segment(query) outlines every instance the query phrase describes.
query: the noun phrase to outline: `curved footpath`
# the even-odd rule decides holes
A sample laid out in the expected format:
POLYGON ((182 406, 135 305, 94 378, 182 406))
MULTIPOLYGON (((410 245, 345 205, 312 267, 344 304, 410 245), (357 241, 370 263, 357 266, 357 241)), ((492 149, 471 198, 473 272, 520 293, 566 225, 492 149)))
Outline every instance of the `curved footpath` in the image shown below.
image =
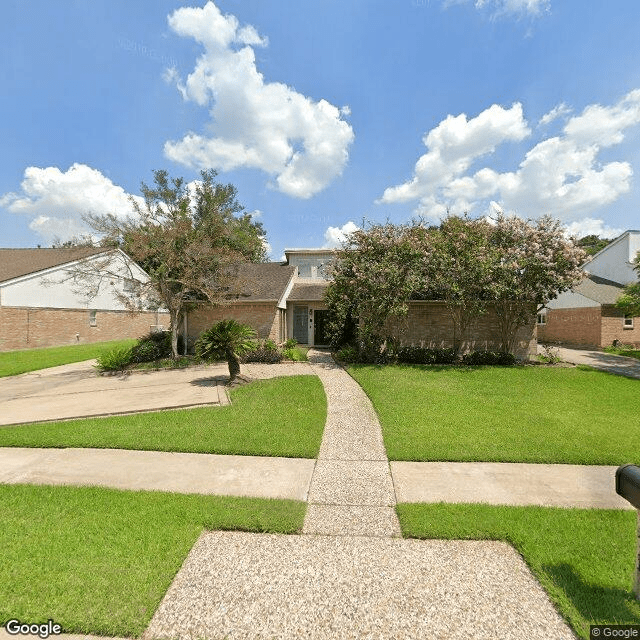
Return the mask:
POLYGON ((325 353, 311 350, 309 365, 295 365, 294 373, 316 373, 322 380, 328 399, 328 415, 318 460, 94 450, 0 449, 0 482, 30 482, 58 484, 97 484, 127 488, 307 499, 308 507, 302 535, 275 535, 234 532, 204 532, 188 556, 151 621, 143 638, 357 638, 528 638, 575 638, 517 552, 507 543, 487 541, 402 540, 394 507, 397 501, 492 502, 496 504, 543 504, 568 506, 629 508, 613 489, 614 467, 591 467, 481 463, 388 463, 378 419, 368 398, 354 380, 325 353), (139 480, 155 467, 152 487, 139 480), (183 477, 175 480, 178 467, 183 477))

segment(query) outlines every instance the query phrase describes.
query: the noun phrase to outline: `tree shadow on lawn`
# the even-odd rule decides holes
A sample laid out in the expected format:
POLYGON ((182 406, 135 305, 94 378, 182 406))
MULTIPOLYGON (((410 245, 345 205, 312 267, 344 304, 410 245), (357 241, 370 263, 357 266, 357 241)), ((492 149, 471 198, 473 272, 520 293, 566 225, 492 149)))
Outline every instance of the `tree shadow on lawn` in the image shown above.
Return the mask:
POLYGON ((588 624, 636 624, 640 623, 637 604, 633 591, 610 587, 605 587, 585 582, 572 566, 566 563, 557 564, 542 564, 541 570, 566 597, 586 622, 586 626, 581 625, 580 621, 572 620, 574 625, 589 636, 588 624))

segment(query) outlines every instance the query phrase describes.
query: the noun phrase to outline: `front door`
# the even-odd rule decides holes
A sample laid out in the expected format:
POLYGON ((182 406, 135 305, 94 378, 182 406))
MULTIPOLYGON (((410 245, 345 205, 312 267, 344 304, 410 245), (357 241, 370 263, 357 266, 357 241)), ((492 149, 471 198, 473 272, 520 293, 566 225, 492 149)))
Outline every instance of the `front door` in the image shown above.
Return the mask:
POLYGON ((327 333, 328 311, 326 310, 314 310, 314 346, 328 346, 330 341, 327 333))
POLYGON ((308 307, 304 306, 294 306, 293 311, 293 338, 300 344, 308 344, 308 307))

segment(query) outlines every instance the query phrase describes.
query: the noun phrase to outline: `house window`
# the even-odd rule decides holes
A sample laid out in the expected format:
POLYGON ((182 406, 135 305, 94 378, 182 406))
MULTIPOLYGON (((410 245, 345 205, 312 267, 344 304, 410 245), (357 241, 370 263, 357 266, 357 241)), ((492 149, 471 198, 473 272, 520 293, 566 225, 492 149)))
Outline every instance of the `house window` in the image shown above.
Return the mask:
POLYGON ((546 312, 539 312, 537 315, 537 324, 540 325, 546 325, 547 321, 547 316, 546 312))
POLYGON ((97 325, 97 313, 95 310, 91 310, 90 312, 89 310, 89 326, 96 327, 97 325))
POLYGON ((126 293, 131 293, 135 292, 136 288, 136 284, 135 280, 129 278, 125 278, 124 281, 123 287, 123 291, 126 293))
POLYGON ((625 314, 623 320, 623 328, 628 328, 632 329, 634 326, 634 319, 632 315, 625 314))

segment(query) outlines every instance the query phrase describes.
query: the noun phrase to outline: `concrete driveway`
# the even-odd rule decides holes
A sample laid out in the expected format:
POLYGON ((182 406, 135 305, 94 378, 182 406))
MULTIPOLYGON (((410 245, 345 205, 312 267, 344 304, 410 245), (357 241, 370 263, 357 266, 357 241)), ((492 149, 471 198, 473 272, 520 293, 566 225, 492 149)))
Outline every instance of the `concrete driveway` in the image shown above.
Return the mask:
POLYGON ((126 375, 108 376, 97 376, 91 360, 29 373, 0 380, 0 425, 4 425, 73 418, 128 413, 204 405, 224 405, 230 403, 224 384, 229 373, 225 364, 166 371, 137 372, 126 375))
MULTIPOLYGON (((558 352, 559 356, 563 361, 575 364, 584 364, 603 371, 636 379, 640 379, 640 361, 634 358, 625 357, 611 354, 595 350, 571 348, 552 346, 552 350, 558 352)), ((544 354, 544 348, 542 345, 538 345, 538 354, 544 354)))

